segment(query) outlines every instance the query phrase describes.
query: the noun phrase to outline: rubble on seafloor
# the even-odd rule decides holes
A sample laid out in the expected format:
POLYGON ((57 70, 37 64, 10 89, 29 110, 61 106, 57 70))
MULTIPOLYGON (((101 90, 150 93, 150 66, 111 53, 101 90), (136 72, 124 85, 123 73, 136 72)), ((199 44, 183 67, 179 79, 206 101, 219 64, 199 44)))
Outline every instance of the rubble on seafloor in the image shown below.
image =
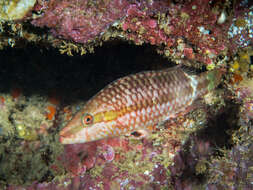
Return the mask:
POLYGON ((208 0, 170 1, 139 1, 119 0, 105 1, 73 0, 39 0, 35 1, 11 0, 0 0, 0 66, 0 189, 21 189, 175 189, 205 189, 209 190, 224 189, 240 189, 247 190, 253 188, 252 136, 253 110, 253 83, 252 44, 253 32, 252 27, 253 7, 251 1, 212 1, 208 0), (215 91, 196 101, 190 112, 169 121, 155 130, 150 136, 140 139, 133 136, 124 136, 80 144, 62 146, 58 140, 59 130, 65 125, 87 100, 107 83, 121 76, 143 70, 165 68, 176 64, 183 64, 203 70, 220 67, 224 68, 224 76, 219 87, 215 91), (15 54, 14 47, 24 49, 15 54), (42 49, 31 48, 29 42, 42 49), (60 55, 50 47, 59 48, 60 55), (54 53, 49 54, 45 47, 54 53))

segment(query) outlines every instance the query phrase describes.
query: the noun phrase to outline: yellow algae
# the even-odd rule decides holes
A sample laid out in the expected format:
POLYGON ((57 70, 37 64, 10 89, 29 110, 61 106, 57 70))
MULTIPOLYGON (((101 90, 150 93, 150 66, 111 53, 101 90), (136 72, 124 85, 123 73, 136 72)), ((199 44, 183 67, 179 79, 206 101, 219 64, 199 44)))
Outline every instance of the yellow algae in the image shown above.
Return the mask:
POLYGON ((238 27, 245 27, 247 23, 245 19, 241 18, 238 18, 236 21, 235 25, 238 27))
POLYGON ((181 16, 183 22, 185 23, 190 17, 187 13, 183 12, 182 12, 180 16, 181 16))
POLYGON ((154 167, 155 163, 150 162, 148 157, 145 157, 143 161, 142 158, 142 153, 137 150, 136 150, 125 152, 124 153, 120 150, 115 149, 115 152, 121 156, 122 156, 122 159, 117 162, 113 163, 119 168, 119 172, 117 173, 115 173, 114 177, 118 175, 119 173, 124 172, 128 172, 130 178, 134 176, 135 177, 140 179, 138 180, 142 180, 142 178, 137 177, 136 174, 144 173, 146 171, 152 171, 154 167))
POLYGON ((197 176, 199 174, 204 174, 206 172, 207 168, 207 166, 208 162, 204 159, 203 160, 199 160, 196 165, 195 168, 197 176))
POLYGON ((206 70, 213 70, 215 68, 215 64, 213 63, 209 64, 208 64, 206 68, 208 69, 206 70))
MULTIPOLYGON (((61 54, 65 54, 65 53, 69 56, 73 56, 73 52, 78 53, 80 53, 80 55, 85 55, 87 52, 86 48, 80 45, 75 44, 70 42, 63 41, 62 44, 61 46, 60 44, 59 50, 61 54)), ((92 52, 92 50, 90 51, 90 49, 87 49, 91 52, 92 52)))
POLYGON ((238 70, 240 66, 239 65, 239 64, 237 60, 235 61, 234 62, 231 67, 233 70, 238 70))
POLYGON ((25 126, 25 125, 20 124, 16 126, 17 133, 19 138, 23 138, 22 139, 30 141, 37 140, 37 136, 38 138, 36 131, 30 128, 25 126))
POLYGON ((36 2, 36 0, 0 0, 0 19, 4 20, 8 20, 8 21, 21 19, 32 9, 36 2))
POLYGON ((104 166, 96 165, 89 171, 89 175, 90 173, 91 177, 95 178, 98 177, 102 177, 102 173, 104 169, 104 166))
POLYGON ((230 70, 232 72, 236 72, 234 73, 241 74, 247 72, 251 69, 250 60, 250 56, 252 56, 253 55, 253 51, 252 48, 247 48, 245 49, 244 49, 238 52, 238 56, 236 57, 231 65, 230 70))
POLYGON ((68 42, 63 41, 63 44, 61 45, 59 50, 61 54, 64 54, 65 53, 69 56, 73 56, 72 51, 78 52, 78 48, 75 44, 71 43, 66 43, 68 42))

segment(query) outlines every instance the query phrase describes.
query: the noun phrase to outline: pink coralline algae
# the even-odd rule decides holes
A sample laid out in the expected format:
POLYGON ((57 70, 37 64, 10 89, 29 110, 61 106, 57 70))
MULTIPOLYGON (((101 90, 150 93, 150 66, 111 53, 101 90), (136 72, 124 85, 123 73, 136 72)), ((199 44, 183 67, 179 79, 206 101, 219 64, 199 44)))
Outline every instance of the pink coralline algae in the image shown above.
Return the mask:
POLYGON ((226 37, 226 32, 229 27, 228 23, 221 26, 217 23, 218 13, 213 12, 208 0, 203 1, 193 1, 183 4, 170 5, 167 12, 160 15, 151 14, 135 5, 131 6, 128 10, 126 19, 123 21, 122 28, 126 33, 127 38, 134 41, 136 43, 149 43, 153 45, 165 45, 164 51, 176 57, 185 57, 189 59, 194 59, 209 64, 214 60, 221 51, 225 51, 229 43, 226 37))
MULTIPOLYGON (((43 183, 36 181, 31 185, 23 188, 28 190, 37 189, 59 189, 63 190, 76 189, 154 189, 170 188, 169 174, 170 176, 169 165, 172 164, 172 159, 182 144, 182 139, 187 137, 185 135, 185 128, 179 126, 175 123, 171 123, 165 126, 163 132, 157 134, 153 134, 150 138, 137 139, 132 137, 122 137, 104 139, 96 141, 80 144, 75 144, 65 145, 62 153, 57 158, 55 164, 50 165, 51 169, 55 176, 60 176, 51 181, 43 181, 43 183)), ((198 148, 199 152, 205 152, 206 146, 204 142, 203 145, 198 148)), ((20 188, 22 186, 15 186, 11 185, 7 190, 12 190, 20 188)), ((184 119, 178 121, 185 123, 184 119)))
MULTIPOLYGON (((116 26, 109 32, 111 36, 123 38, 136 44, 146 43, 160 47, 159 52, 177 60, 183 57, 201 62, 207 65, 214 64, 218 56, 226 54, 228 52, 232 53, 239 47, 238 43, 232 39, 239 37, 237 35, 233 37, 233 21, 244 16, 250 21, 249 14, 243 14, 251 11, 245 6, 243 13, 237 10, 239 2, 235 4, 236 15, 232 16, 228 16, 224 11, 228 5, 223 5, 216 1, 203 0, 203 1, 196 0, 174 3, 166 1, 129 1, 125 0, 99 1, 78 0, 66 1, 52 0, 45 7, 45 2, 38 11, 44 13, 38 18, 33 20, 32 24, 42 27, 45 26, 51 29, 52 33, 65 39, 80 43, 85 43, 93 41, 98 37, 102 36, 112 26, 116 26), (220 17, 224 17, 224 21, 220 21, 220 17)), ((245 27, 246 32, 242 37, 252 42, 252 30, 245 27)))
POLYGON ((83 144, 67 145, 65 147, 64 153, 59 158, 60 162, 62 162, 68 172, 69 172, 74 176, 80 175, 84 174, 86 170, 93 168, 96 164, 104 164, 113 160, 114 160, 115 155, 114 148, 119 147, 124 147, 125 150, 127 150, 127 141, 115 139, 112 139, 108 140, 102 140, 83 144))
POLYGON ((103 158, 107 161, 109 161, 109 162, 113 160, 115 156, 114 149, 109 145, 103 145, 100 149, 101 154, 103 158))
MULTIPOLYGON (((163 152, 157 147, 156 149, 151 143, 144 139, 142 144, 130 144, 129 139, 121 137, 123 138, 112 138, 83 144, 65 145, 64 153, 58 158, 70 175, 70 177, 65 176, 62 180, 57 180, 47 183, 46 182, 42 183, 35 182, 26 189, 30 190, 35 189, 59 189, 63 190, 87 189, 135 189, 149 187, 152 189, 161 189, 161 187, 168 187, 167 175, 167 171, 165 167, 159 163, 159 159, 155 159, 163 152)), ((10 186, 8 190, 18 189, 18 186, 10 186)), ((57 171, 57 167, 52 166, 53 170, 57 171)))
POLYGON ((125 0, 121 1, 115 0, 98 1, 80 0, 74 0, 70 1, 66 0, 52 0, 46 5, 48 6, 43 5, 44 9, 45 7, 43 16, 31 22, 35 25, 41 27, 45 26, 52 29, 52 33, 58 36, 60 36, 66 39, 71 39, 76 42, 81 43, 86 43, 90 40, 94 39, 96 36, 105 31, 108 26, 117 20, 122 18, 126 13, 127 8, 126 8, 129 4, 129 2, 125 0))
MULTIPOLYGON (((216 183, 223 183, 223 173, 228 176, 225 172, 230 171, 231 165, 230 158, 234 161, 238 162, 238 167, 241 161, 247 165, 241 167, 243 170, 243 176, 250 176, 250 171, 246 169, 251 167, 251 156, 244 156, 248 160, 241 160, 241 151, 239 146, 237 160, 234 159, 233 154, 229 154, 227 158, 221 158, 215 154, 219 153, 217 143, 223 148, 224 144, 218 141, 227 141, 227 136, 224 140, 225 131, 222 130, 223 126, 226 131, 231 123, 230 119, 224 123, 224 118, 228 119, 228 116, 223 115, 223 108, 220 108, 221 116, 210 119, 208 123, 204 120, 205 116, 200 116, 197 110, 195 114, 199 115, 199 119, 194 122, 191 118, 196 118, 194 114, 190 112, 187 118, 181 116, 174 121, 170 121, 156 133, 152 134, 150 138, 136 139, 132 137, 123 137, 111 138, 80 144, 75 144, 65 145, 62 153, 57 158, 56 164, 51 166, 55 179, 36 181, 32 184, 26 187, 9 185, 6 190, 14 190, 22 188, 29 190, 38 189, 42 190, 57 189, 63 190, 94 189, 98 190, 103 189, 174 189, 178 190, 189 189, 209 189, 216 187, 216 183), (210 126, 203 130, 199 130, 197 134, 189 133, 195 125, 195 122, 210 126), (212 174, 219 178, 213 178, 209 179, 209 171, 214 168, 218 168, 212 174), (222 123, 221 126, 217 124, 221 119, 222 123), (226 168, 224 168, 223 161, 225 159, 226 168), (191 125, 190 129, 185 126, 191 125)), ((228 114, 229 118, 236 118, 230 115, 237 109, 231 107, 228 114)), ((240 175, 241 170, 234 176, 232 176, 232 180, 240 175)), ((249 150, 253 148, 248 146, 243 150, 249 150)), ((244 136, 247 137, 252 137, 251 133, 244 136)), ((231 178, 227 178, 226 182, 231 182, 231 178)), ((248 131, 243 125, 242 129, 248 131)), ((231 169, 238 169, 234 167, 231 169)), ((249 177, 247 182, 251 179, 249 177)))

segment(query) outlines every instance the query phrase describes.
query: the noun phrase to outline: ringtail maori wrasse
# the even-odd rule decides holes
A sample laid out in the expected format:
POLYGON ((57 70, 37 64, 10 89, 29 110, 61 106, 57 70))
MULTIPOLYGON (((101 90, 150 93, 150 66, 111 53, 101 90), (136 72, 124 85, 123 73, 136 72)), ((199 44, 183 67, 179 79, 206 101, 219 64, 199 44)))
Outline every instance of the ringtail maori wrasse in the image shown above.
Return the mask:
POLYGON ((149 132, 156 126, 171 118, 175 117, 178 113, 182 112, 192 104, 194 100, 213 90, 219 83, 222 75, 220 69, 204 72, 199 75, 193 75, 186 73, 182 67, 175 67, 169 69, 157 71, 147 71, 127 76, 119 79, 108 85, 87 102, 84 106, 60 132, 60 142, 63 144, 71 144, 88 142, 110 137, 113 137, 131 133, 137 131, 144 131, 149 132))

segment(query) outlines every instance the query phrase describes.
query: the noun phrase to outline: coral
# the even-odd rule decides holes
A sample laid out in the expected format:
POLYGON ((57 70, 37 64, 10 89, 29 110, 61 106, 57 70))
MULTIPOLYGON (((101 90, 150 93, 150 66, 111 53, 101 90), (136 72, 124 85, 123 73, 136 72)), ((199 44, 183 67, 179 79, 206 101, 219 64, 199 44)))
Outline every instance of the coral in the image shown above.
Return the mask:
MULTIPOLYGON (((205 174, 208 170, 208 164, 210 160, 210 157, 213 153, 213 147, 212 147, 210 142, 206 140, 205 141, 200 139, 200 138, 195 136, 191 136, 188 141, 185 148, 180 150, 173 160, 173 165, 170 166, 170 174, 171 174, 170 178, 172 184, 175 189, 191 189, 194 187, 196 188, 197 184, 197 180, 196 179, 192 180, 192 182, 189 181, 188 176, 196 176, 194 175, 200 176, 205 174)), ((203 189, 201 188, 199 187, 199 189, 203 189)))
POLYGON ((241 109, 244 114, 243 117, 248 121, 251 119, 253 119, 253 80, 252 78, 250 79, 246 79, 242 80, 239 84, 234 87, 236 95, 236 99, 240 102, 242 103, 242 105, 241 109))
POLYGON ((253 149, 252 145, 244 146, 238 146, 240 145, 233 147, 231 151, 226 152, 226 155, 224 159, 216 159, 212 161, 210 173, 210 178, 209 185, 211 185, 217 187, 221 187, 224 189, 252 189, 253 185, 251 184, 253 175, 252 177, 253 172, 252 168, 253 164, 251 160, 250 159, 253 155, 252 149, 253 149))
POLYGON ((55 170, 51 169, 50 165, 53 165, 56 156, 61 149, 57 144, 53 143, 50 145, 50 136, 47 132, 49 128, 53 126, 53 121, 46 119, 46 111, 47 103, 47 99, 40 96, 33 96, 27 97, 21 92, 20 88, 12 88, 8 94, 1 94, 0 117, 0 141, 1 145, 0 152, 1 156, 0 163, 1 169, 0 173, 1 179, 0 188, 2 189, 5 184, 29 184, 36 180, 41 179, 46 176, 50 176, 50 172, 55 172, 55 170), (50 156, 47 152, 51 152, 50 156))
MULTIPOLYGON (((233 137, 233 141, 235 142, 235 146, 233 146, 231 150, 224 151, 224 156, 221 158, 217 158, 213 159, 210 163, 210 171, 208 179, 209 184, 207 186, 210 190, 214 188, 225 189, 252 189, 253 187, 252 181, 253 173, 253 160, 252 162, 253 150, 252 144, 253 138, 253 134, 252 125, 248 125, 248 127, 244 126, 240 127, 238 131, 234 132, 233 137)), ((246 120, 240 120, 241 122, 246 120)), ((244 125, 246 124, 242 123, 244 125)))
POLYGON ((59 50, 61 54, 64 54, 65 53, 70 56, 73 56, 73 53, 71 52, 77 52, 78 54, 79 50, 81 55, 82 55, 86 54, 87 50, 84 47, 80 46, 82 47, 78 47, 78 45, 68 42, 70 43, 68 43, 64 41, 63 40, 63 45, 60 46, 60 50, 59 50))
MULTIPOLYGON (((12 121, 12 123, 16 129, 18 134, 17 136, 24 139, 29 140, 33 139, 33 140, 37 139, 37 134, 36 134, 39 129, 40 126, 44 123, 46 123, 46 118, 45 114, 41 111, 40 106, 36 105, 36 103, 25 106, 24 104, 25 104, 24 100, 19 100, 19 101, 16 106, 18 107, 15 110, 9 117, 12 121)), ((37 102, 36 97, 34 97, 32 101, 33 101, 37 102)))
MULTIPOLYGON (((53 182, 47 183, 43 183, 35 182, 27 188, 42 188, 47 189, 54 188, 71 189, 76 188, 117 189, 121 188, 130 189, 147 188, 156 189, 167 188, 171 186, 169 179, 170 173, 167 168, 173 164, 173 159, 180 147, 186 140, 191 132, 197 130, 200 125, 204 125, 205 121, 205 114, 200 111, 194 111, 186 116, 181 116, 174 120, 167 123, 149 137, 150 138, 138 139, 132 136, 126 137, 110 138, 88 143, 80 144, 65 145, 63 153, 57 157, 57 161, 50 166, 52 172, 56 175, 62 174, 62 167, 67 171, 66 175, 56 177, 53 182)), ((208 155, 207 151, 208 143, 203 143, 196 149, 204 155, 208 155)), ((10 186, 9 189, 14 189, 19 188, 19 186, 10 186)))
MULTIPOLYGON (((238 35, 232 35, 234 30, 232 21, 237 20, 238 27, 248 31, 243 35, 244 41, 252 42, 251 19, 251 15, 252 9, 249 4, 243 6, 238 2, 234 2, 234 7, 236 14, 234 16, 227 16, 224 10, 232 7, 228 2, 222 5, 217 2, 209 3, 209 0, 200 1, 194 0, 182 3, 169 3, 166 1, 143 1, 139 2, 135 1, 119 1, 115 0, 111 1, 99 2, 81 1, 77 0, 69 1, 60 1, 54 0, 49 2, 47 6, 43 5, 40 11, 45 12, 40 17, 33 20, 32 24, 43 27, 44 26, 49 27, 54 35, 80 43, 88 44, 88 42, 95 42, 94 44, 101 44, 101 39, 105 41, 111 38, 119 37, 133 42, 138 45, 145 43, 158 46, 158 52, 172 59, 178 63, 181 63, 181 58, 185 58, 203 63, 210 69, 221 63, 217 62, 219 56, 223 56, 235 51, 240 47, 235 39, 238 35), (244 12, 240 11, 239 7, 243 7, 244 12), (221 17, 223 21, 220 21, 221 17)), ((71 50, 83 52, 83 48, 79 49, 75 44, 69 46, 61 50, 62 53, 66 52, 72 56, 71 50)), ((245 46, 250 45, 248 42, 245 46)))
POLYGON ((226 30, 229 28, 227 23, 221 26, 216 23, 218 15, 211 6, 208 1, 190 1, 189 3, 181 4, 171 4, 168 8, 167 15, 165 12, 160 15, 152 15, 148 14, 148 11, 143 10, 136 6, 133 6, 128 9, 128 14, 122 25, 123 30, 128 32, 126 34, 127 39, 132 40, 137 44, 143 43, 144 42, 159 46, 161 43, 165 46, 164 50, 161 50, 165 55, 176 59, 184 57, 188 59, 203 62, 207 65, 213 64, 218 55, 226 52, 230 42, 226 38, 226 30))
POLYGON ((38 137, 37 138, 37 133, 32 129, 24 125, 20 124, 19 123, 16 127, 17 135, 18 137, 23 139, 25 140, 29 140, 33 141, 37 139, 38 137))
POLYGON ((233 47, 234 52, 236 51, 239 46, 241 48, 246 47, 252 45, 253 39, 253 20, 252 22, 253 16, 253 9, 252 2, 248 1, 238 1, 238 3, 234 5, 234 17, 232 21, 231 25, 228 31, 228 38, 232 40, 235 45, 233 47))
POLYGON ((34 6, 36 2, 36 0, 0 0, 0 19, 3 20, 14 20, 23 19, 27 14, 34 6))
POLYGON ((7 46, 24 46, 23 40, 30 42, 37 42, 40 44, 48 43, 55 47, 59 48, 60 52, 71 56, 75 52, 83 55, 87 52, 94 52, 94 47, 101 45, 105 41, 116 38, 123 40, 131 41, 138 45, 145 43, 157 46, 157 52, 164 55, 177 63, 182 63, 182 58, 189 59, 188 65, 196 67, 200 67, 204 65, 210 70, 217 66, 224 65, 224 61, 241 47, 251 46, 252 40, 252 4, 247 1, 239 1, 219 3, 218 1, 212 1, 211 3, 207 0, 200 1, 196 0, 186 1, 135 1, 122 0, 104 1, 75 0, 67 1, 53 0, 49 1, 41 0, 36 2, 31 16, 23 18, 19 23, 11 23, 1 22, 0 27, 3 38, 0 39, 0 48, 7 46), (32 25, 49 28, 51 32, 47 34, 43 35, 31 26, 28 30, 22 22, 29 20, 32 25), (12 27, 8 27, 10 23, 12 27))
POLYGON ((9 120, 9 116, 11 112, 11 109, 13 109, 15 105, 15 104, 13 100, 10 95, 2 94, 4 95, 1 95, 0 115, 0 120, 1 134, 0 139, 1 141, 5 138, 9 136, 13 136, 14 134, 15 129, 13 127, 10 121, 9 120))
MULTIPOLYGON (((240 49, 235 57, 230 69, 232 73, 231 81, 228 84, 229 89, 231 90, 232 94, 231 98, 240 105, 237 115, 238 119, 237 124, 239 129, 235 130, 235 129, 230 131, 231 137, 231 141, 234 145, 229 149, 224 149, 220 150, 219 156, 213 157, 208 164, 210 169, 208 174, 207 181, 206 189, 210 190, 215 189, 252 189, 253 187, 252 183, 253 171, 252 169, 253 163, 251 158, 253 154, 253 149, 252 144, 253 138, 253 132, 252 134, 253 127, 252 123, 253 119, 253 88, 252 71, 250 68, 250 57, 252 54, 252 47, 240 49)), ((243 25, 243 21, 237 24, 243 25)))
POLYGON ((116 0, 108 1, 97 1, 81 0, 67 1, 51 0, 47 6, 48 8, 44 10, 43 16, 39 18, 32 21, 34 25, 43 27, 44 26, 51 28, 53 33, 58 36, 61 36, 66 39, 71 39, 76 42, 82 43, 86 43, 92 40, 106 30, 107 27, 117 20, 122 18, 126 13, 126 8, 130 3, 126 0, 120 1, 116 0))
POLYGON ((253 118, 253 106, 252 108, 253 102, 253 71, 251 70, 251 66, 250 57, 252 54, 252 48, 244 48, 239 51, 237 56, 235 56, 233 63, 232 63, 230 71, 232 71, 233 72, 231 77, 229 86, 232 90, 237 101, 242 103, 242 105, 241 109, 244 114, 244 119, 249 120, 253 118))
POLYGON ((250 56, 252 56, 253 55, 253 51, 252 47, 248 47, 250 48, 243 48, 238 51, 238 55, 234 57, 233 64, 232 62, 230 70, 235 73, 239 75, 242 75, 250 70, 251 65, 250 62, 250 56))

